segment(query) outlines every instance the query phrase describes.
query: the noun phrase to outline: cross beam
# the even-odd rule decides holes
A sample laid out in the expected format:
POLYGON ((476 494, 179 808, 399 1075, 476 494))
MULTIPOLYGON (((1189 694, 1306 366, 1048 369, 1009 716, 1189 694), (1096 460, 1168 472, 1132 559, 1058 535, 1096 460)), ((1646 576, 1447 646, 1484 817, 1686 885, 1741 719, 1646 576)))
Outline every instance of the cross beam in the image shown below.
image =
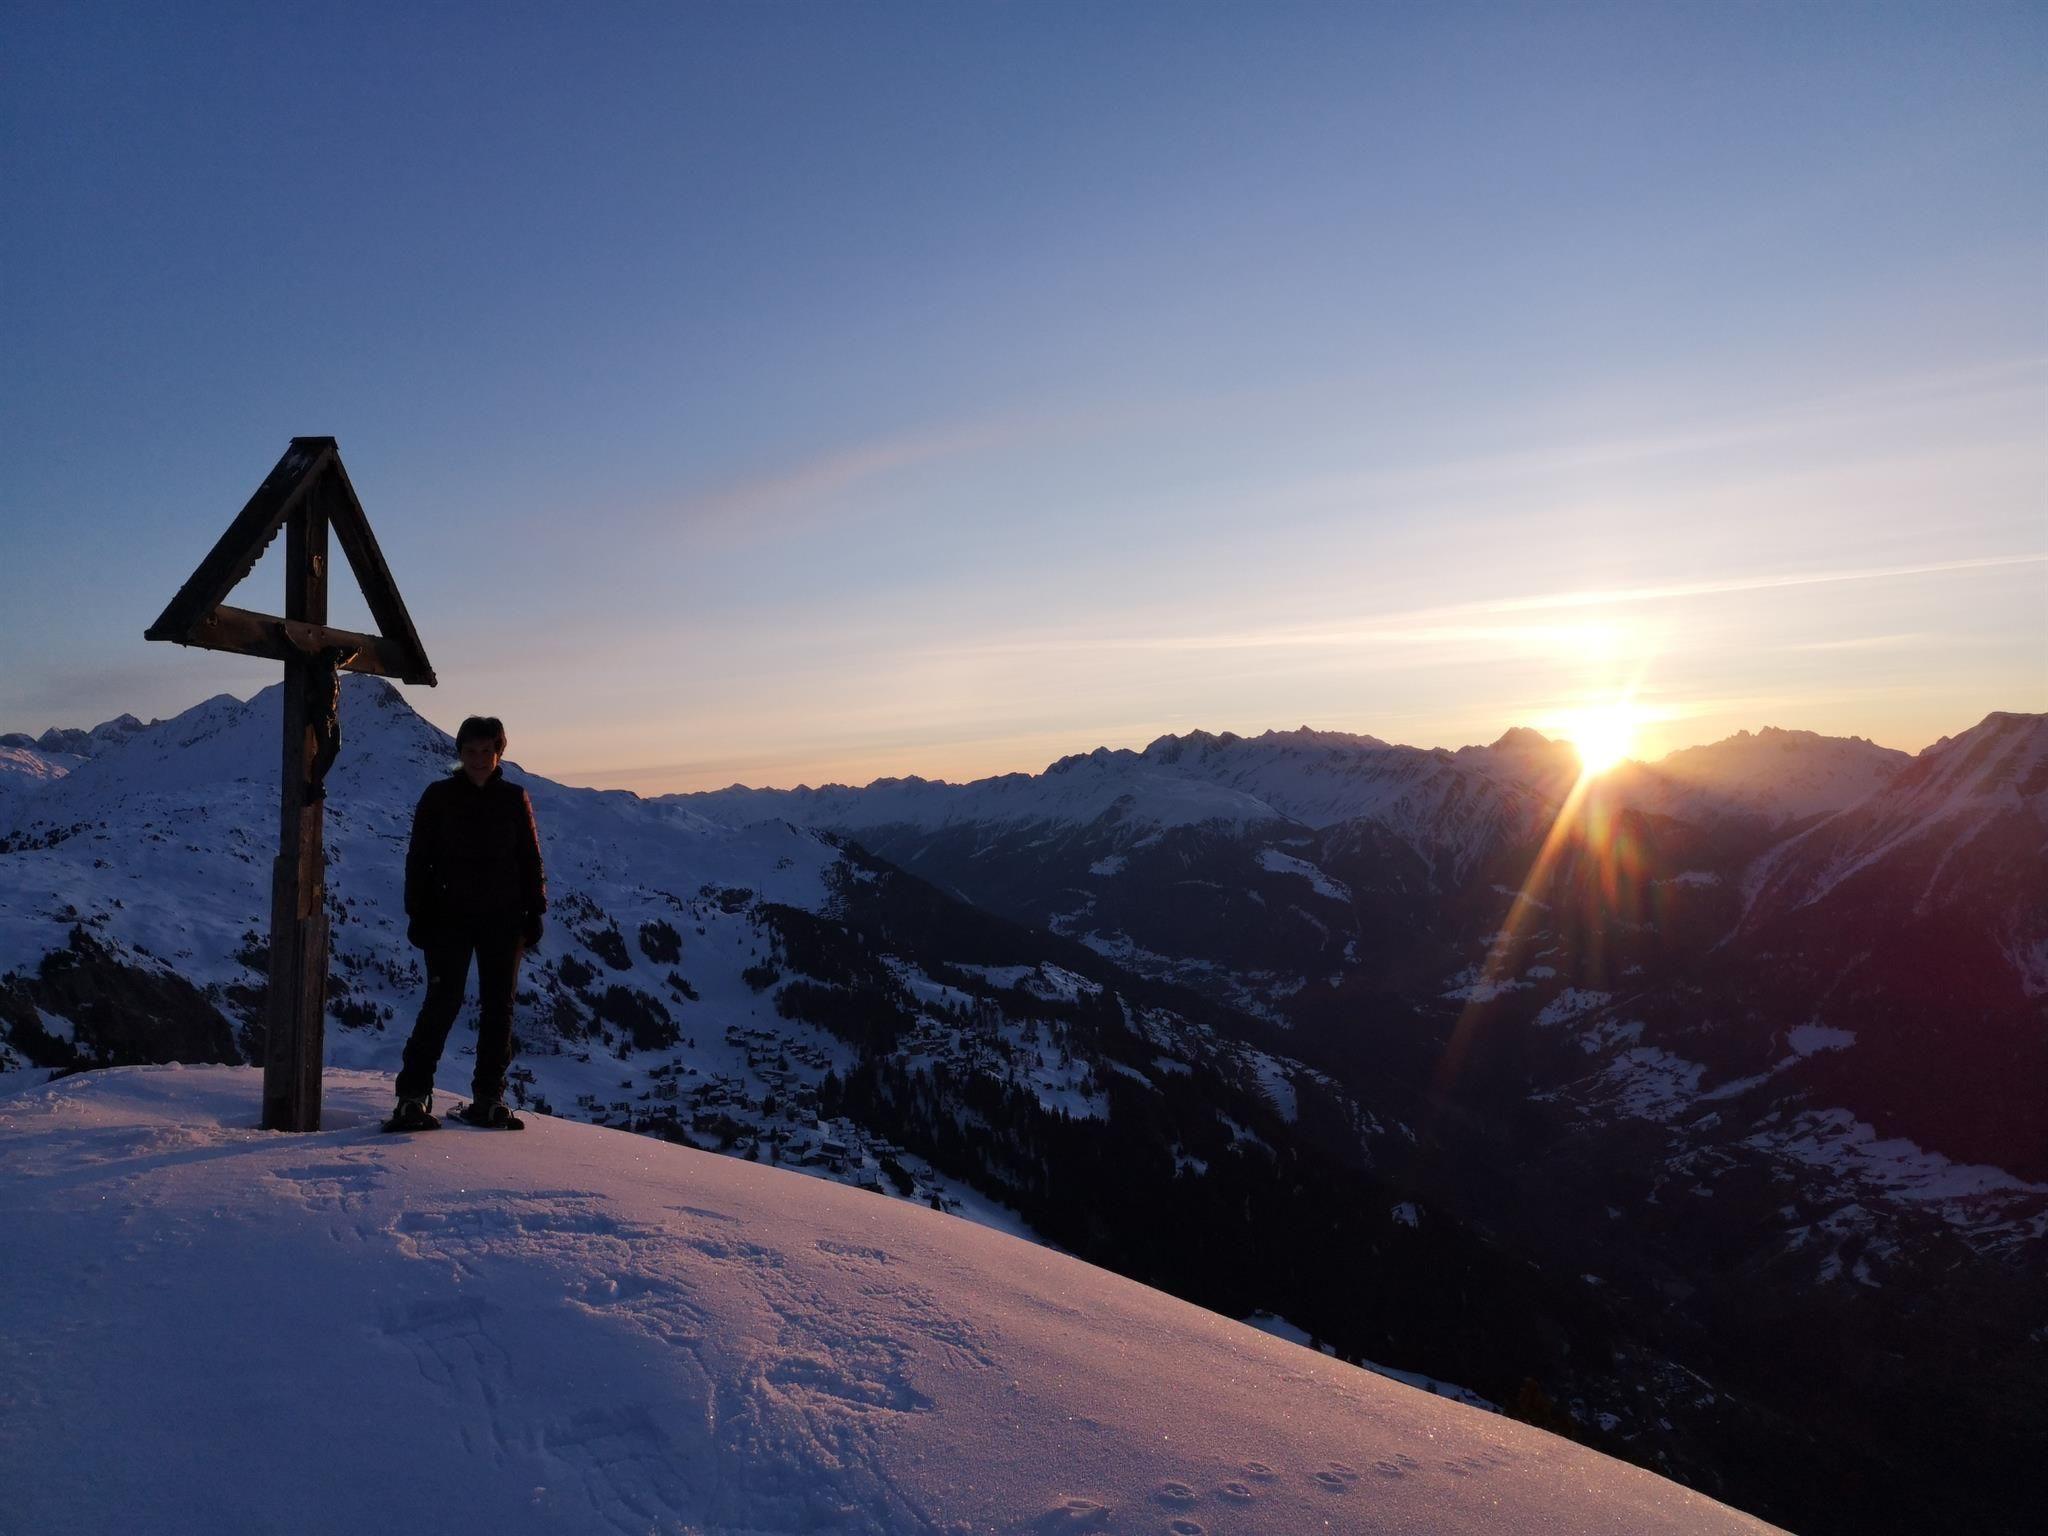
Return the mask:
POLYGON ((329 934, 325 897, 324 776, 339 747, 337 673, 345 669, 432 686, 437 681, 331 438, 299 437, 290 447, 144 638, 280 660, 284 671, 278 852, 273 864, 262 1125, 267 1129, 313 1132, 319 1128, 329 934), (280 530, 286 534, 286 598, 282 617, 230 607, 222 601, 255 565, 280 530), (330 527, 354 572, 382 634, 364 634, 327 625, 330 527))

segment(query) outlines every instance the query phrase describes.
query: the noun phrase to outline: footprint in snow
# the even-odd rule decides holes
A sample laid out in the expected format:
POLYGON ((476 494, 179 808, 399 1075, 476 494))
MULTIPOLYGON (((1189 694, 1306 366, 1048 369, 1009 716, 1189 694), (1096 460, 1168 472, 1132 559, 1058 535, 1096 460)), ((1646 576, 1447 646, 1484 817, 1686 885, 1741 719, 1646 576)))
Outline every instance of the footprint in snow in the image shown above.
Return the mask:
POLYGON ((1240 1481, 1231 1481, 1220 1485, 1217 1491, 1219 1497, 1236 1502, 1251 1502, 1255 1497, 1254 1491, 1245 1483, 1240 1481))
POLYGON ((686 1205, 681 1205, 668 1208, 676 1213, 727 1224, 738 1224, 738 1218, 726 1213, 708 1209, 686 1205))
POLYGON ((1169 1522, 1165 1529, 1172 1536, 1206 1536, 1205 1528, 1197 1521, 1185 1518, 1178 1518, 1169 1522))
POLYGON ((315 1163, 297 1167, 281 1167, 271 1170, 274 1176, 280 1179, 301 1183, 351 1179, 369 1172, 374 1180, 375 1175, 368 1165, 343 1161, 315 1163))
POLYGON ((1259 1460, 1248 1460, 1240 1464, 1248 1477, 1259 1482, 1271 1482, 1277 1480, 1279 1475, 1271 1465, 1259 1460))
POLYGON ((833 1256, 863 1260, 881 1264, 889 1264, 892 1256, 883 1249, 828 1239, 821 1239, 814 1244, 818 1250, 833 1256))
POLYGON ((1072 1536, 1076 1533, 1104 1531, 1108 1526, 1111 1512, 1107 1507, 1087 1498, 1077 1496, 1062 1500, 1038 1519, 1032 1528, 1040 1536, 1072 1536))
POLYGON ((1187 1483, 1175 1480, 1168 1480, 1157 1486, 1154 1496, 1158 1501, 1172 1505, 1184 1505, 1194 1503, 1198 1497, 1196 1490, 1187 1483))

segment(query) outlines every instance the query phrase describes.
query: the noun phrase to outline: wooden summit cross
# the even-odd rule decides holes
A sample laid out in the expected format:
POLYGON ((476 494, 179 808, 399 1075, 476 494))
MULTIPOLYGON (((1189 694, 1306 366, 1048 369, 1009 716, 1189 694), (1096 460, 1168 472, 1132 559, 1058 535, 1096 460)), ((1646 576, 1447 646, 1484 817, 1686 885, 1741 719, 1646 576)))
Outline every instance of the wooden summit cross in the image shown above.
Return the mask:
POLYGON ((318 1131, 328 952, 324 881, 324 777, 339 748, 337 670, 352 670, 432 686, 437 681, 331 437, 298 437, 144 638, 276 659, 284 663, 280 848, 273 869, 262 1125, 267 1130, 318 1131), (226 606, 224 600, 269 547, 281 526, 287 530, 285 612, 282 618, 226 606), (328 529, 339 541, 381 634, 368 635, 327 627, 328 529))

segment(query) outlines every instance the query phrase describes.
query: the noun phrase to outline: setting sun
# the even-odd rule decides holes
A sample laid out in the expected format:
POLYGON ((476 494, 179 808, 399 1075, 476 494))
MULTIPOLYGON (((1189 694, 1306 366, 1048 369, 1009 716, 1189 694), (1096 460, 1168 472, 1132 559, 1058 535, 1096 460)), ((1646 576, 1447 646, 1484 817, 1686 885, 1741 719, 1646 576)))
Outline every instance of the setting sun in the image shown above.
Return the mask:
POLYGON ((1590 777, 1606 773, 1627 757, 1634 748, 1640 716, 1631 703, 1622 700, 1578 711, 1560 724, 1560 732, 1574 745, 1580 756, 1584 773, 1590 777))

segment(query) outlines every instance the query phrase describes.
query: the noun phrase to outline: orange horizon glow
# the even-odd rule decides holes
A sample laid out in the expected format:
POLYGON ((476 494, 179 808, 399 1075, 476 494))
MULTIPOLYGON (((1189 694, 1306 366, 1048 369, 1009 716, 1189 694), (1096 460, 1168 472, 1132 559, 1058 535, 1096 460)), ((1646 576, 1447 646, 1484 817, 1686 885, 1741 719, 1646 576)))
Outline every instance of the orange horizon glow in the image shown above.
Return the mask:
POLYGON ((1556 734, 1574 747, 1580 757, 1583 777, 1598 778, 1632 757, 1637 751, 1638 737, 1646 716, 1628 696, 1605 703, 1588 706, 1558 719, 1553 728, 1556 734))

